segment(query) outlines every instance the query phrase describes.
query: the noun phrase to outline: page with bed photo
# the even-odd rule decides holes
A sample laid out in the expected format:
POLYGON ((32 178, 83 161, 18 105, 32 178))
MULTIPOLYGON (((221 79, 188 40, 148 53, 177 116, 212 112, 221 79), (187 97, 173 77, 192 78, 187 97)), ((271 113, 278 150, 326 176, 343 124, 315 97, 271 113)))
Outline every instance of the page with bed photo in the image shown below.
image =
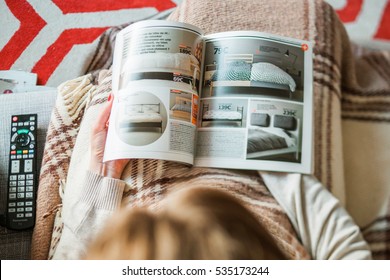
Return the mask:
POLYGON ((241 31, 219 33, 205 36, 203 71, 200 98, 195 165, 211 167, 249 169, 307 173, 312 173, 312 116, 313 112, 312 79, 312 48, 309 42, 262 33, 241 31))
POLYGON ((117 35, 114 54, 112 86, 114 97, 110 118, 104 158, 105 161, 123 158, 145 158, 169 160, 192 164, 194 159, 196 129, 198 109, 199 89, 202 65, 203 36, 199 29, 191 25, 166 21, 153 21, 138 22, 124 29, 117 35))

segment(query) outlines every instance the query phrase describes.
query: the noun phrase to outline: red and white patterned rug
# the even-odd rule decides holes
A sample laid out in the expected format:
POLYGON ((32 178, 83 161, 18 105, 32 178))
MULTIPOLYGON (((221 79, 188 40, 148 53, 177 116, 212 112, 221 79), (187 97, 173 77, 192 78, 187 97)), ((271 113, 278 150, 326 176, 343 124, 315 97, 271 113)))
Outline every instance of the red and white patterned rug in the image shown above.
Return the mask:
POLYGON ((383 49, 390 50, 390 0, 327 0, 336 10, 340 18, 344 23, 351 40, 358 44, 369 48, 378 49, 383 49))
POLYGON ((56 86, 65 81, 81 75, 87 66, 97 42, 97 38, 109 27, 148 18, 161 12, 175 7, 178 1, 164 0, 116 0, 112 1, 102 0, 0 0, 0 24, 1 28, 0 43, 0 71, 9 69, 30 71, 38 74, 38 82, 42 85, 56 86))
MULTIPOLYGON (((98 37, 109 27, 148 18, 173 8, 183 0, 31 0, 0 0, 0 71, 9 69, 30 71, 38 74, 38 83, 42 85, 57 86, 62 82, 74 78, 83 74, 86 68, 98 41, 98 37)), ((333 5, 344 22, 352 40, 369 47, 390 49, 390 0, 327 0, 333 5)))

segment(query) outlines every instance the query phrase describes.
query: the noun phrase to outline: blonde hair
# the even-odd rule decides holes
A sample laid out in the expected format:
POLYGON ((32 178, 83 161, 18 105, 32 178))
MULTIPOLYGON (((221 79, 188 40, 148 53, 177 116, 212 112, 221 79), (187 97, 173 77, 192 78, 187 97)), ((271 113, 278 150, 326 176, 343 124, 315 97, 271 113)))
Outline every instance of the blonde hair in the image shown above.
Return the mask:
POLYGON ((91 245, 87 251, 86 258, 91 259, 201 259, 282 259, 286 258, 268 232, 259 222, 253 214, 238 200, 226 192, 209 188, 191 188, 178 192, 166 202, 166 206, 160 212, 151 212, 145 209, 123 210, 109 223, 104 231, 91 245))

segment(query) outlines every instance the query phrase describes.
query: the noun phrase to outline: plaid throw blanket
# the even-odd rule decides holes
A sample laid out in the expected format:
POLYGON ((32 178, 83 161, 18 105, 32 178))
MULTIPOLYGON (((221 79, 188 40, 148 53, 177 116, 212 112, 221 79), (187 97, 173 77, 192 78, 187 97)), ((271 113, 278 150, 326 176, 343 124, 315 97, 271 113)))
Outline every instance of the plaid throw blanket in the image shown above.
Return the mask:
MULTIPOLYGON (((390 174, 386 168, 390 163, 390 116, 389 112, 390 98, 390 52, 370 52, 351 46, 343 26, 331 7, 323 1, 318 0, 270 1, 261 0, 255 1, 187 0, 170 16, 172 20, 182 21, 199 26, 208 33, 233 30, 255 30, 308 40, 314 42, 314 102, 315 176, 339 198, 356 221, 360 225, 376 259, 390 259, 390 241, 386 237, 390 232, 390 174)), ((53 115, 47 139, 38 197, 37 223, 33 237, 33 258, 47 258, 53 228, 55 208, 60 202, 58 191, 58 179, 65 179, 84 110, 88 107, 93 108, 104 102, 109 88, 110 79, 105 79, 100 86, 100 94, 90 82, 85 82, 92 77, 87 76, 78 81, 80 93, 73 92, 75 96, 65 90, 60 97, 53 115)), ((274 221, 283 220, 283 212, 269 195, 260 180, 246 182, 259 190, 255 198, 265 202, 265 197, 271 201, 272 209, 279 209, 271 216, 269 209, 263 208, 277 230, 288 234, 279 237, 279 243, 290 248, 292 258, 304 258, 308 256, 297 246, 293 245, 296 240, 286 224, 274 221)), ((167 163, 156 161, 135 161, 128 169, 127 178, 141 182, 138 174, 150 174, 143 172, 152 170, 165 176, 163 182, 170 179, 165 174, 167 163)), ((127 193, 126 200, 148 205, 148 191, 138 191, 137 194, 127 193)), ((231 178, 234 182, 236 176, 224 171, 221 176, 231 178)), ((153 196, 158 197, 157 189, 153 196)), ((254 180, 252 176, 247 180, 254 180)))

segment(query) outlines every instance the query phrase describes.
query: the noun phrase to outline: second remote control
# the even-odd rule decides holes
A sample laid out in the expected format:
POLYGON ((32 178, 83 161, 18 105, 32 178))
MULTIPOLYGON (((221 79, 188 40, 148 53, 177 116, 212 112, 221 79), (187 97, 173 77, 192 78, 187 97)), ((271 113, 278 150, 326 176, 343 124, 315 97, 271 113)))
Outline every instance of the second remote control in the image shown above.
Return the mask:
POLYGON ((35 196, 37 183, 36 166, 36 156, 37 146, 36 142, 37 114, 30 114, 28 115, 13 115, 11 121, 11 132, 10 151, 9 164, 8 183, 7 206, 7 227, 11 229, 21 230, 33 227, 35 222, 35 196))

